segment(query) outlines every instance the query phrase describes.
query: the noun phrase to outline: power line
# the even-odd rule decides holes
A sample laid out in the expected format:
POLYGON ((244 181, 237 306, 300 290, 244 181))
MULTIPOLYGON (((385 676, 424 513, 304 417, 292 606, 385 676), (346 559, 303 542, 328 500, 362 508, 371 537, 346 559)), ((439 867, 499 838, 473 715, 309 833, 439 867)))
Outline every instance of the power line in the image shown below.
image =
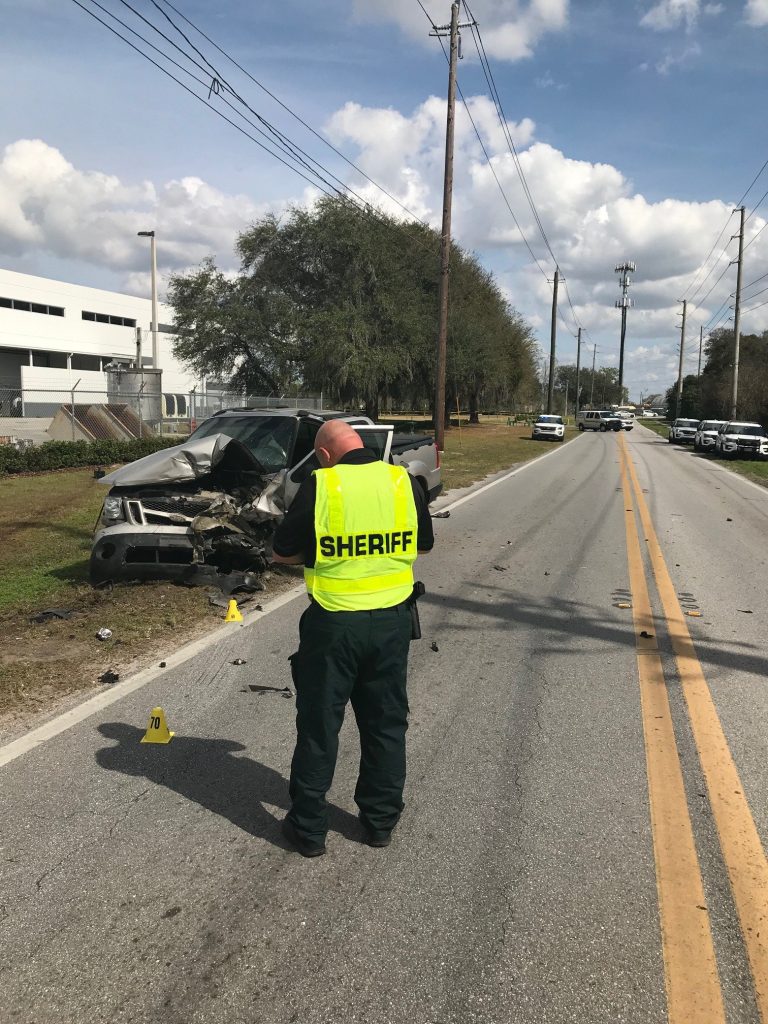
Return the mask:
MULTIPOLYGON (((340 179, 273 125, 243 99, 217 69, 191 41, 188 37, 158 5, 155 0, 151 0, 156 9, 183 38, 204 63, 200 64, 164 32, 138 11, 126 0, 118 1, 211 79, 210 94, 220 95, 221 86, 251 113, 273 138, 280 149, 305 167, 331 189, 338 191, 323 175, 330 177, 363 204, 364 200, 340 179), (323 173, 319 173, 315 168, 320 168, 323 173)), ((239 115, 256 130, 261 134, 265 133, 238 111, 239 115)), ((223 102, 232 109, 237 110, 226 98, 221 97, 223 102)), ((135 30, 120 22, 134 34, 139 35, 135 30)), ((174 64, 175 62, 162 51, 158 51, 174 64)), ((157 49, 143 37, 139 36, 153 48, 157 49)), ((97 0, 90 1, 100 7, 97 0)), ((114 14, 110 16, 119 21, 114 14)))
POLYGON ((179 85, 192 96, 257 145, 306 181, 311 185, 330 197, 331 193, 327 192, 294 165, 285 159, 224 114, 133 43, 78 0, 72 0, 76 5, 128 45, 132 49, 138 53, 169 78, 179 85))
POLYGON ((411 217, 428 227, 427 222, 420 218, 385 188, 368 174, 309 124, 298 114, 237 61, 176 7, 168 0, 162 1, 180 17, 226 59, 300 124, 328 148, 411 217))
MULTIPOLYGON (((470 28, 480 62, 503 134, 510 152, 524 192, 536 224, 546 247, 555 265, 559 270, 559 263, 547 236, 509 127, 509 123, 502 104, 501 98, 484 44, 479 26, 466 0, 462 0, 471 23, 470 28)), ((564 290, 577 329, 581 325, 569 292, 567 279, 563 279, 564 290)), ((569 325, 565 324, 568 331, 575 337, 569 325)))
MULTIPOLYGON (((271 148, 224 114, 149 55, 78 0, 73 0, 74 3, 150 63, 179 85, 187 92, 262 149, 275 158, 328 198, 339 198, 357 212, 371 217, 392 230, 399 231, 403 229, 404 225, 391 221, 359 196, 353 190, 311 157, 309 159, 340 184, 350 195, 344 193, 324 178, 322 174, 310 166, 306 169, 315 176, 313 180, 291 161, 299 159, 289 150, 281 148, 286 160, 271 148), (361 205, 356 204, 350 196, 355 196, 361 205)), ((164 52, 147 40, 143 36, 100 5, 97 0, 90 1, 133 34, 139 38, 163 57, 205 88, 209 88, 209 83, 198 78, 189 69, 185 69, 164 52)), ((217 93, 236 115, 266 139, 265 133, 219 93, 217 93)), ((426 251, 432 252, 433 247, 411 234, 410 240, 426 251)), ((225 82, 213 69, 212 81, 225 82)), ((185 57, 199 68, 201 66, 182 50, 185 57)), ((428 224, 415 218, 424 228, 429 228, 428 224)), ((214 90, 212 84, 209 90, 209 97, 214 90)), ((260 115, 256 114, 261 121, 266 121, 260 115)), ((285 137, 288 147, 291 141, 285 137)), ((271 145, 279 145, 270 139, 271 145)), ((233 95, 237 95, 228 85, 233 95)), ((275 129, 279 136, 284 136, 275 129)), ((161 36, 165 34, 157 30, 161 36)), ((306 167, 305 161, 300 162, 306 167)), ((127 6, 131 6, 121 0, 127 6)))

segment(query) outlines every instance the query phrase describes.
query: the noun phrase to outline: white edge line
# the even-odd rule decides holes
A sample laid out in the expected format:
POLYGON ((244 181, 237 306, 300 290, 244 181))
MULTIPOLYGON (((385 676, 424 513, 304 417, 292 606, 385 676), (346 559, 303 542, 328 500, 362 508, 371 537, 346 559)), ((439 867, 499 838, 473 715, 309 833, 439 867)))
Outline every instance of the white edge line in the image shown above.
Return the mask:
POLYGON ((179 666, 212 644, 231 637, 236 630, 249 626, 281 608, 306 592, 303 582, 265 605, 262 611, 254 610, 244 614, 243 623, 236 627, 230 623, 185 645, 167 657, 164 670, 153 666, 138 673, 127 680, 99 693, 41 726, 0 748, 0 767, 5 766, 17 758, 157 679, 174 667, 179 666))
POLYGON ((440 508, 438 512, 452 511, 472 499, 482 494, 486 491, 504 482, 527 469, 538 464, 545 459, 563 451, 586 433, 584 432, 567 444, 560 445, 554 450, 535 457, 502 476, 495 479, 451 503, 440 508))
MULTIPOLYGON (((166 669, 160 669, 154 666, 138 673, 129 679, 97 694, 39 727, 0 748, 0 768, 132 693, 147 685, 171 669, 180 665, 208 647, 231 636, 233 631, 233 624, 227 624, 212 633, 208 633, 184 646, 166 658, 166 669)), ((564 443, 556 449, 531 459, 522 465, 444 507, 439 511, 452 511, 465 503, 567 447, 564 443)), ((267 615, 280 609, 306 592, 303 582, 266 605, 261 612, 255 610, 245 614, 241 628, 262 620, 267 615)), ((569 444, 579 439, 574 438, 569 444)))

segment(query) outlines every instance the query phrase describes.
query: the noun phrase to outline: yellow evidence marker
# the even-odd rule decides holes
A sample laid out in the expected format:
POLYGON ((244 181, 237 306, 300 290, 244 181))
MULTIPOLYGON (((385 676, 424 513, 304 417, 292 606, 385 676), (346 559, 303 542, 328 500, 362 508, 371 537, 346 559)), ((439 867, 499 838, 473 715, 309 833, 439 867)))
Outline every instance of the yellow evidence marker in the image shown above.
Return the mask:
POLYGON ((162 744, 166 744, 170 742, 175 733, 169 730, 162 707, 156 707, 151 712, 147 729, 145 734, 141 740, 140 743, 162 744))
POLYGON ((243 622, 243 617, 238 607, 237 601, 234 599, 230 599, 224 621, 228 623, 231 622, 243 622))

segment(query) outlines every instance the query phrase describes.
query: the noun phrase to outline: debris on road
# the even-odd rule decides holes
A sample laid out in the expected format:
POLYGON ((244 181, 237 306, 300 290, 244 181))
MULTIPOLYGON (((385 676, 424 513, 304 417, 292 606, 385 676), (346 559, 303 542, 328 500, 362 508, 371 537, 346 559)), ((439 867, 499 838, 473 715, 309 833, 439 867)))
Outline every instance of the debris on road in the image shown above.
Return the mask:
POLYGON ((160 669, 161 668, 165 668, 167 664, 165 661, 161 661, 159 664, 160 669))
POLYGON ((753 614, 753 611, 750 609, 737 609, 740 613, 749 614, 753 614))
POLYGON ((493 568, 495 570, 501 572, 507 571, 507 567, 505 567, 498 565, 494 565, 493 568))
POLYGON ((627 602, 617 602, 615 606, 622 609, 628 609, 632 607, 631 603, 627 602))
POLYGON ((36 615, 32 616, 29 621, 33 623, 40 624, 53 620, 68 620, 76 613, 70 609, 51 608, 42 611, 36 615))
POLYGON ((247 660, 240 658, 235 658, 230 664, 237 666, 243 665, 247 664, 247 660))
POLYGON ((731 517, 727 517, 726 520, 726 522, 731 522, 733 521, 731 517))
POLYGON ((119 674, 110 669, 99 675, 99 682, 106 684, 113 684, 118 682, 120 678, 119 674))
POLYGON ((449 518, 451 514, 449 510, 438 512, 432 514, 431 518, 436 519, 445 519, 449 518))
POLYGON ((644 638, 653 638, 654 635, 645 630, 640 631, 640 636, 644 638))
POLYGON ((248 689, 252 692, 260 694, 271 692, 277 693, 288 699, 292 699, 294 694, 290 687, 278 687, 266 685, 254 684, 249 684, 248 689))
POLYGON ((439 648, 437 643, 433 641, 430 646, 430 649, 435 652, 439 652, 439 648))
POLYGON ((109 640, 113 635, 111 630, 105 627, 99 629, 95 635, 98 640, 103 641, 109 640))

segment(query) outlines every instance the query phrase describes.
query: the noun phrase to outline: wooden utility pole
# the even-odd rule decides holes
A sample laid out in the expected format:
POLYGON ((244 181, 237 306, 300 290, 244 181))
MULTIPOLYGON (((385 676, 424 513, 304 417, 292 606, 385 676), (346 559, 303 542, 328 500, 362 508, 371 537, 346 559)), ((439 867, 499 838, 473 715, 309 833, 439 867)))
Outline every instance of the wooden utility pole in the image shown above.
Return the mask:
POLYGON ((739 243, 737 265, 737 278, 734 313, 734 348, 731 405, 731 419, 735 420, 737 416, 740 336, 741 297, 745 215, 745 206, 739 207, 740 217, 739 243))
POLYGON ((551 339, 549 369, 548 388, 547 403, 546 412, 549 414, 553 412, 554 385, 554 379, 556 359, 557 313, 557 302, 559 278, 559 268, 555 268, 553 287, 552 317, 551 322, 551 339))
POLYGON ((590 394, 590 408, 594 408, 594 392, 595 372, 596 350, 597 346, 593 343, 592 376, 590 394))
MULTIPOLYGON (((436 359, 436 379, 434 416, 436 445, 440 451, 444 450, 447 343, 452 202, 455 118, 456 72, 458 49, 458 29, 459 3, 454 1, 451 8, 449 74, 443 204, 440 264, 439 319, 436 359)), ((433 34, 438 35, 446 31, 447 26, 434 29, 433 34)))
POLYGON ((580 388, 580 366, 581 340, 582 328, 578 327, 577 348, 576 381, 575 412, 575 418, 578 419, 579 410, 580 388))
POLYGON ((703 326, 700 326, 700 341, 699 348, 698 367, 698 371, 697 375, 700 381, 701 373, 702 354, 703 344, 703 326))
POLYGON ((687 299, 682 301, 683 308, 682 317, 679 357, 679 371, 676 404, 675 418, 680 418, 683 386, 683 366, 687 308, 687 299))

